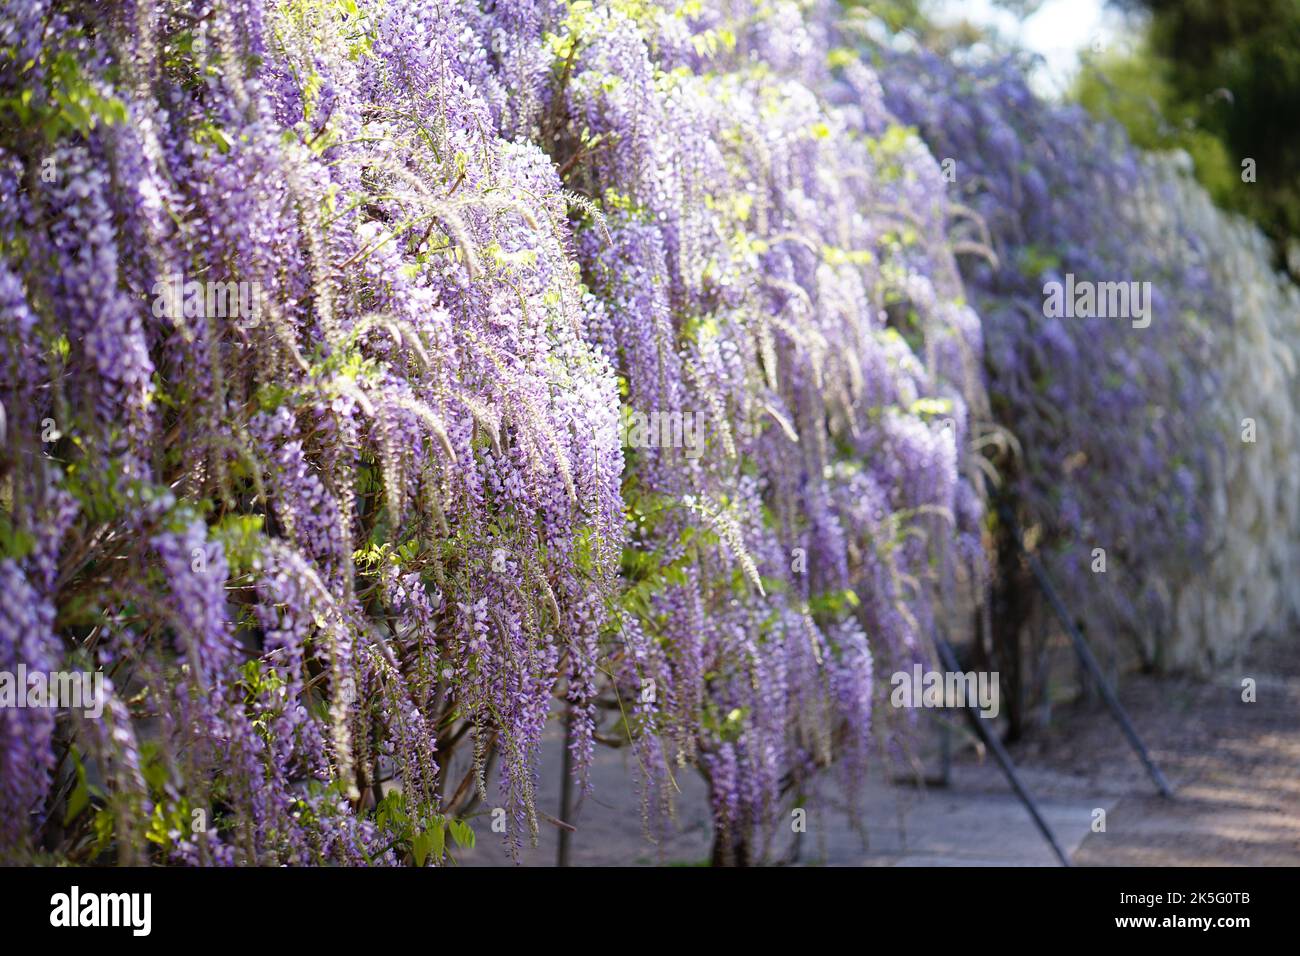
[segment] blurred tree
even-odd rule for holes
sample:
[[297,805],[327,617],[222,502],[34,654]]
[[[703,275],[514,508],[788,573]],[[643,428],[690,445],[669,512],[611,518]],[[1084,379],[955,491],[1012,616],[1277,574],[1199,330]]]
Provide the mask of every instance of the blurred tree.
[[[1130,56],[1101,56],[1081,75],[1076,93],[1092,111],[1111,115],[1124,124],[1138,144],[1154,148],[1176,146],[1186,149],[1194,158],[1198,177],[1222,205],[1243,212],[1258,222],[1282,249],[1288,240],[1300,237],[1300,55],[1300,0],[1111,0],[1120,9],[1148,14],[1144,39]],[[1254,182],[1248,181],[1243,164],[1252,165]]]
[[928,23],[921,10],[922,0],[842,0],[842,7],[849,11],[857,10],[866,12],[882,21],[892,34],[904,30],[923,31]]
[[1137,51],[1121,53],[1112,51],[1086,57],[1086,66],[1076,79],[1073,95],[1092,115],[1113,118],[1122,124],[1135,144],[1146,150],[1182,149],[1192,157],[1197,177],[1220,206],[1246,212],[1240,164],[1231,156],[1226,145],[1216,134],[1197,125],[1196,109],[1176,100],[1171,91],[1169,62],[1151,53],[1149,43],[1144,39]]

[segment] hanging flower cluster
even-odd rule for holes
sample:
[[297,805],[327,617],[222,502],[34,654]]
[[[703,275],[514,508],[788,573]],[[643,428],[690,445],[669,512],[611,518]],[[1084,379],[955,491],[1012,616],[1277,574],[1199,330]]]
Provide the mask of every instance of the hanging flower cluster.
[[699,423],[699,450],[652,443],[629,449],[624,492],[631,520],[614,662],[650,809],[670,792],[673,765],[695,762],[708,779],[721,859],[740,859],[767,848],[788,804],[811,795],[818,769],[837,761],[852,788],[872,747],[872,671],[891,672],[925,656],[938,590],[977,554],[981,502],[967,449],[982,406],[980,321],[966,305],[947,241],[948,209],[938,165],[918,141],[889,120],[869,73],[859,78],[875,110],[829,108],[817,94],[831,81],[822,32],[792,4],[646,8],[576,6],[549,37],[561,80],[543,132],[572,189],[600,201],[605,227],[581,229],[576,247],[586,283],[605,306],[605,321],[592,330],[622,378],[625,415],[676,415]]
[[[695,765],[709,777],[718,825],[740,852],[782,799],[804,798],[814,770],[840,757],[852,784],[870,748],[872,663],[921,655],[937,580],[977,549],[978,494],[961,470],[979,390],[979,332],[945,248],[942,187],[932,160],[913,138],[873,138],[817,98],[825,57],[795,5],[707,12],[693,5],[266,4],[252,0],[208,6],[19,4],[7,8],[2,100],[22,131],[2,144],[5,506],[6,657],[51,670],[77,665],[106,677],[102,721],[5,710],[5,853],[243,863],[440,859],[478,800],[505,808],[512,843],[536,832],[534,762],[553,696],[565,699],[574,771],[583,780],[596,737],[638,748],[649,820],[662,822],[675,766]],[[638,415],[676,424],[690,444],[638,439],[624,426]],[[442,766],[461,741],[473,751],[469,775],[449,780]]]
[[[0,710],[4,856],[38,849],[81,860],[111,849],[123,860],[267,863],[441,858],[444,834],[486,790],[488,762],[498,759],[512,839],[537,827],[532,798],[536,752],[557,680],[580,715],[574,735],[590,737],[598,636],[615,586],[623,533],[617,379],[587,330],[602,314],[573,268],[567,204],[554,165],[537,146],[503,139],[498,112],[478,90],[483,61],[465,55],[468,20],[446,4],[118,4],[20,2],[5,5],[0,97],[17,127],[0,150],[0,299],[3,307],[4,663],[103,672],[107,721],[56,721],[51,710]],[[467,779],[446,780],[439,757],[464,736],[476,756]]]
[[[952,162],[952,194],[979,213],[974,241],[993,256],[963,258],[963,275],[983,318],[990,394],[997,420],[1019,438],[1019,460],[1007,470],[1024,517],[1044,531],[1044,551],[1072,593],[1087,596],[1076,609],[1103,635],[1123,630],[1136,638],[1143,658],[1156,665],[1205,671],[1239,653],[1247,639],[1295,620],[1294,545],[1300,526],[1296,494],[1295,347],[1300,310],[1296,287],[1271,267],[1269,250],[1256,229],[1215,209],[1181,158],[1141,156],[1116,129],[1091,122],[1079,108],[1047,105],[1027,90],[1025,64],[1013,58],[965,66],[927,52],[874,49],[890,106],[918,128],[936,154]],[[1136,322],[1121,317],[1051,316],[1042,291],[1071,273],[1078,280],[1150,282],[1149,314]]]
[[[834,767],[852,802],[869,758],[907,745],[907,723],[876,703],[882,676],[924,659],[961,586],[984,587],[986,449],[1003,443],[999,477],[1076,585],[1097,545],[1128,575],[1094,611],[1132,626],[1170,608],[1195,616],[1191,574],[1219,537],[1234,555],[1267,537],[1268,576],[1290,566],[1295,494],[1282,490],[1247,513],[1239,495],[1281,464],[1224,465],[1230,420],[1252,412],[1269,435],[1290,428],[1287,408],[1248,401],[1257,360],[1290,383],[1296,306],[1242,230],[1225,230],[1198,193],[1077,113],[1035,102],[1012,64],[976,69],[880,50],[873,71],[829,3],[669,0],[211,0],[0,0],[0,670],[93,675],[98,696],[85,707],[0,707],[0,859],[211,864],[442,863],[475,839],[466,819],[488,808],[512,848],[537,836],[536,763],[548,719],[564,712],[570,769],[583,787],[597,742],[634,750],[647,832],[668,826],[677,773],[700,771],[708,783],[719,863],[760,857]],[[1043,285],[1067,277],[1151,282],[1151,326],[1046,314]],[[1219,605],[1247,630],[1261,619],[1235,593]],[[1226,380],[1242,402],[1227,414],[1207,401]],[[1211,571],[1230,591],[1230,557]]]
[[1137,636],[1147,652],[1170,638],[1170,586],[1198,573],[1209,555],[1212,472],[1228,445],[1215,399],[1222,385],[1215,340],[1234,336],[1230,287],[1215,277],[1206,232],[1188,217],[1175,183],[1158,175],[1117,128],[1092,122],[1078,106],[1054,106],[1035,97],[1026,85],[1027,66],[1014,57],[964,65],[926,51],[876,50],[888,105],[919,130],[935,154],[950,163],[951,193],[973,215],[957,236],[966,286],[983,320],[990,399],[996,420],[1019,442],[1000,462],[1007,496],[1069,594],[1087,595],[1083,613],[1101,636],[1125,632]]

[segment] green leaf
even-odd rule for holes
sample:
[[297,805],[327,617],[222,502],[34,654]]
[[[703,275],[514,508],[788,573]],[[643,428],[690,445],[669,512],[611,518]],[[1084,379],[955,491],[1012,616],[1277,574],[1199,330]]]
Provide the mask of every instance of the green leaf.
[[115,820],[113,812],[107,808],[102,808],[95,814],[93,826],[96,839],[97,850],[101,851],[107,847],[111,841],[113,836]]
[[67,826],[83,812],[89,804],[90,792],[86,777],[85,769],[80,760],[74,753],[77,783],[69,797],[62,825]]
[[412,843],[412,852],[417,866],[423,867],[426,859],[433,846],[432,836],[429,830],[424,832],[416,836]]
[[452,835],[455,841],[458,846],[472,849],[475,845],[475,834],[472,828],[464,822],[459,820],[450,820],[449,827]]
[[441,859],[445,844],[445,832],[441,823],[436,823],[414,838],[412,842],[412,850],[417,866],[424,866],[426,860],[432,857],[435,861]]

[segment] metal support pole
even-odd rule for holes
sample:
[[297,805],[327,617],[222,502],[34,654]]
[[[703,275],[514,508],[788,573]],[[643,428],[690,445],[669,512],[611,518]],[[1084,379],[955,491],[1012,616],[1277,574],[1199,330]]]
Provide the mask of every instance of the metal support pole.
[[[566,706],[565,715],[565,729],[563,747],[561,790],[559,812],[559,820],[565,824],[569,824],[572,807],[572,757],[570,749],[570,742],[573,716],[571,707]],[[560,825],[557,848],[557,867],[569,867],[571,828]]]
[[[992,751],[1013,789],[1026,808],[1040,832],[1051,847],[1063,867],[1070,867],[1071,863],[1058,842],[1052,830],[1040,813],[1033,799],[1021,782],[1010,757],[997,735],[990,732],[972,706],[965,704],[962,708],[976,733]],[[943,665],[949,671],[955,673],[960,671],[954,652],[945,640],[936,633],[933,637]]]
[[1008,510],[1002,506],[999,511],[1002,518],[1007,524],[1017,548],[1025,557],[1034,576],[1048,601],[1073,642],[1077,654],[1094,681],[1105,702],[1133,748],[1144,764],[1162,796],[1169,798],[1173,796],[1172,788],[1149,754],[1105,677],[1100,666],[1086,641],[1072,620],[1041,563],[1025,548],[1018,528]]

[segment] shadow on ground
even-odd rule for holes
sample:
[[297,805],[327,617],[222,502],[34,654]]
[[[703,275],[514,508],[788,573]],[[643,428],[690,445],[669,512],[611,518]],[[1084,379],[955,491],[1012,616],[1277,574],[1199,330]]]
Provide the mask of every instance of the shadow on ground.
[[[1121,699],[1155,759],[1177,790],[1174,800],[1159,798],[1143,767],[1105,710],[1081,704],[1056,712],[1052,726],[1011,750],[1022,777],[1063,848],[1076,865],[1300,865],[1300,650],[1281,642],[1258,642],[1241,665],[1210,683],[1133,675],[1121,689]],[[847,808],[832,801],[809,810],[796,861],[805,865],[943,866],[1053,866],[1057,860],[995,764],[968,747],[957,752],[947,787],[896,786],[882,780],[869,781],[859,805],[865,833],[852,825]],[[680,770],[676,820],[671,834],[656,847],[645,839],[632,755],[598,748],[592,774],[593,791],[572,815],[571,860],[574,865],[701,865],[708,861],[711,837],[706,795],[701,780],[688,769]],[[459,856],[462,865],[555,865],[558,828],[543,821],[537,848],[523,848],[514,862],[483,815],[474,821],[479,846]],[[557,727],[546,738],[539,782],[539,807],[558,815],[562,745]],[[794,836],[774,840],[772,857],[791,858]],[[1256,702],[1242,702],[1242,677],[1256,680]],[[1105,811],[1105,832],[1094,830],[1098,809]]]

